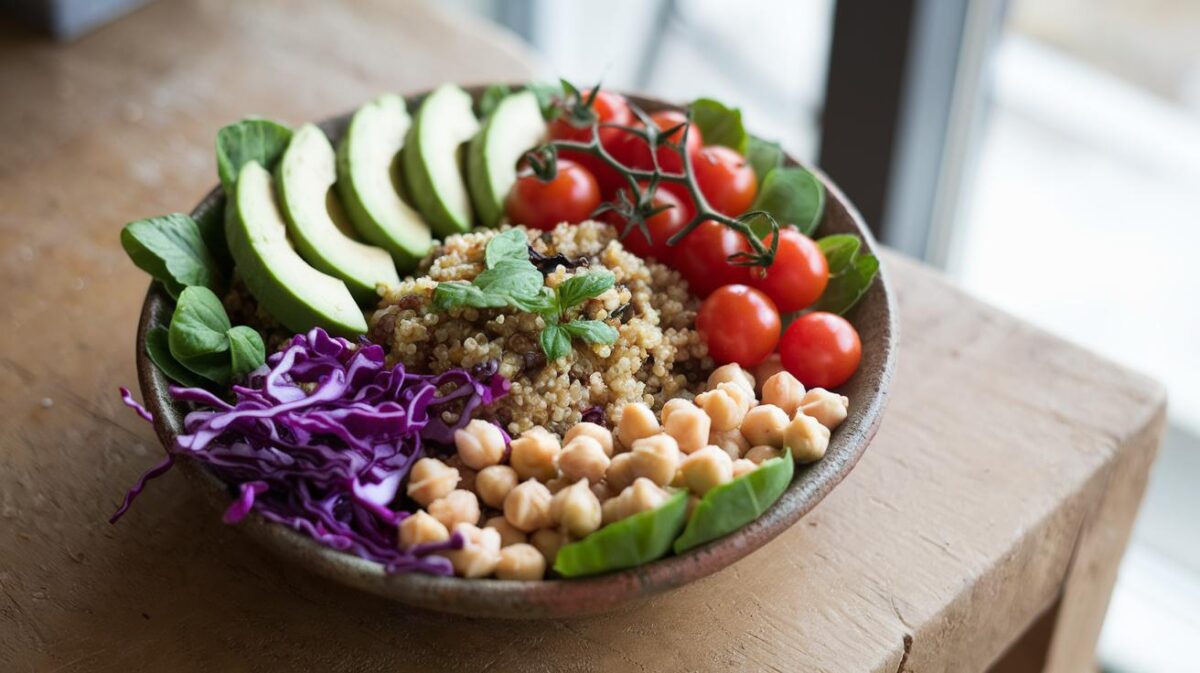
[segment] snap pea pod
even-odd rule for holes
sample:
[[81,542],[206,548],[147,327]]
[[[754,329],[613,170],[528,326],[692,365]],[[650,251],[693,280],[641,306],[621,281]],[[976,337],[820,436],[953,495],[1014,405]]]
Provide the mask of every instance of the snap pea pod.
[[682,529],[686,516],[687,490],[679,490],[668,498],[661,506],[629,517],[600,529],[584,538],[560,548],[553,569],[565,578],[596,574],[637,566],[658,559],[669,551],[672,542]]
[[684,531],[674,543],[674,552],[679,553],[728,534],[755,520],[779,498],[790,484],[793,474],[793,462],[789,449],[783,456],[766,461],[752,472],[711,490],[696,505]]

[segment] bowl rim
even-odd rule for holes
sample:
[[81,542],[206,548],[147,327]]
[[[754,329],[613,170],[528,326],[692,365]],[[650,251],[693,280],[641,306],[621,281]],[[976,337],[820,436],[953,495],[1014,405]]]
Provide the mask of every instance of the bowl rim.
[[[835,432],[829,451],[839,453],[840,461],[822,460],[799,469],[783,495],[760,517],[732,533],[678,555],[673,554],[641,566],[591,577],[526,581],[489,579],[477,580],[412,573],[387,575],[382,565],[328,548],[289,528],[267,521],[252,511],[239,525],[243,532],[278,555],[328,579],[416,607],[477,617],[524,618],[581,616],[607,611],[627,602],[668,590],[714,573],[734,563],[778,536],[815,507],[853,468],[880,427],[897,359],[898,315],[886,265],[881,263],[879,275],[862,303],[871,298],[881,307],[884,320],[879,337],[883,365],[874,371],[855,374],[868,377],[870,396]],[[160,284],[151,281],[141,310],[136,343],[138,377],[144,403],[153,416],[154,431],[165,450],[182,430],[182,412],[168,396],[169,382],[144,352],[148,330],[164,323],[172,301]],[[842,208],[863,241],[863,250],[879,256],[879,246],[858,211],[824,172],[785,153],[785,163],[804,167],[818,177],[826,189],[826,215],[832,205]],[[181,460],[178,465],[216,507],[226,507],[232,494],[228,486],[194,461]],[[194,217],[223,207],[224,195],[218,183],[191,212]],[[626,93],[626,97],[648,111],[683,108],[660,99]],[[321,129],[335,138],[348,123],[351,112],[319,122]],[[429,91],[403,95],[410,107]],[[485,86],[463,87],[478,100]]]

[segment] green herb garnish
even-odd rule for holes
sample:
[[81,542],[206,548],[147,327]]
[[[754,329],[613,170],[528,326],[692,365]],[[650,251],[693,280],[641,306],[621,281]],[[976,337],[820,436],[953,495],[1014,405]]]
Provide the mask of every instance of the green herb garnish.
[[221,273],[204,240],[200,226],[189,216],[181,212],[129,222],[121,231],[121,243],[127,254],[136,265],[161,283],[173,298],[177,298],[184,288],[190,286],[203,286],[214,290],[222,281]]
[[589,343],[614,343],[618,330],[601,321],[570,318],[570,310],[598,296],[613,286],[615,279],[608,271],[594,271],[568,278],[556,289],[545,287],[543,275],[529,259],[527,238],[520,229],[511,229],[492,237],[485,249],[485,270],[471,282],[441,282],[434,291],[433,304],[435,311],[461,307],[486,308],[510,308],[541,315],[547,324],[538,338],[547,360],[553,361],[570,353],[572,339],[579,339]]
[[194,384],[194,376],[179,376],[179,368],[223,386],[228,385],[232,378],[242,376],[256,369],[264,363],[266,354],[263,341],[258,332],[247,326],[232,326],[220,300],[209,288],[194,286],[182,290],[166,335],[167,352],[163,352],[160,333],[155,332],[155,341],[147,340],[147,349],[152,358],[169,377],[186,385]]
[[844,314],[852,308],[868,290],[879,269],[879,260],[870,253],[860,254],[861,240],[856,236],[848,234],[835,234],[817,240],[817,244],[825,256],[829,269],[829,281],[822,295],[811,308],[815,310]]

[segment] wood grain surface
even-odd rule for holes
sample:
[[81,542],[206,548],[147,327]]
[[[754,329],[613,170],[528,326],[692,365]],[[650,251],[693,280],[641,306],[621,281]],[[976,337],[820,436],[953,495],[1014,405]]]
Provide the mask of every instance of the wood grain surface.
[[298,122],[343,112],[380,90],[413,90],[451,80],[467,83],[528,78],[534,61],[513,39],[476,22],[411,2],[164,0],[65,47],[7,31],[0,42],[0,375],[0,671],[761,670],[855,672],[982,671],[1061,597],[1046,670],[1081,670],[1087,662],[1162,428],[1164,400],[1160,386],[986,307],[909,260],[888,256],[902,314],[900,366],[886,418],[875,442],[850,477],[798,525],[749,558],[714,576],[618,613],[578,621],[501,623],[416,613],[281,566],[204,506],[177,473],[156,481],[119,526],[104,523],[126,488],[160,453],[149,427],[120,405],[115,387],[134,383],[132,343],[146,278],[127,261],[117,241],[120,225],[135,217],[190,208],[215,180],[211,138],[221,124],[253,112]]

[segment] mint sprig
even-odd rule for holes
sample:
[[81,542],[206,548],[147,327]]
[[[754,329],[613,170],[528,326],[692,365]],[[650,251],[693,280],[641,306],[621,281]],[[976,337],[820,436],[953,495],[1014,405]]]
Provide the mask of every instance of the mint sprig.
[[434,292],[433,305],[435,310],[446,310],[459,307],[487,308],[510,308],[543,316],[546,326],[539,336],[539,342],[549,362],[570,353],[573,338],[590,343],[614,343],[617,337],[617,330],[601,321],[570,318],[571,310],[611,288],[616,280],[608,271],[594,271],[570,277],[554,290],[545,286],[543,274],[529,260],[528,246],[525,234],[516,228],[493,236],[485,248],[485,269],[472,282],[452,281],[439,283]]

